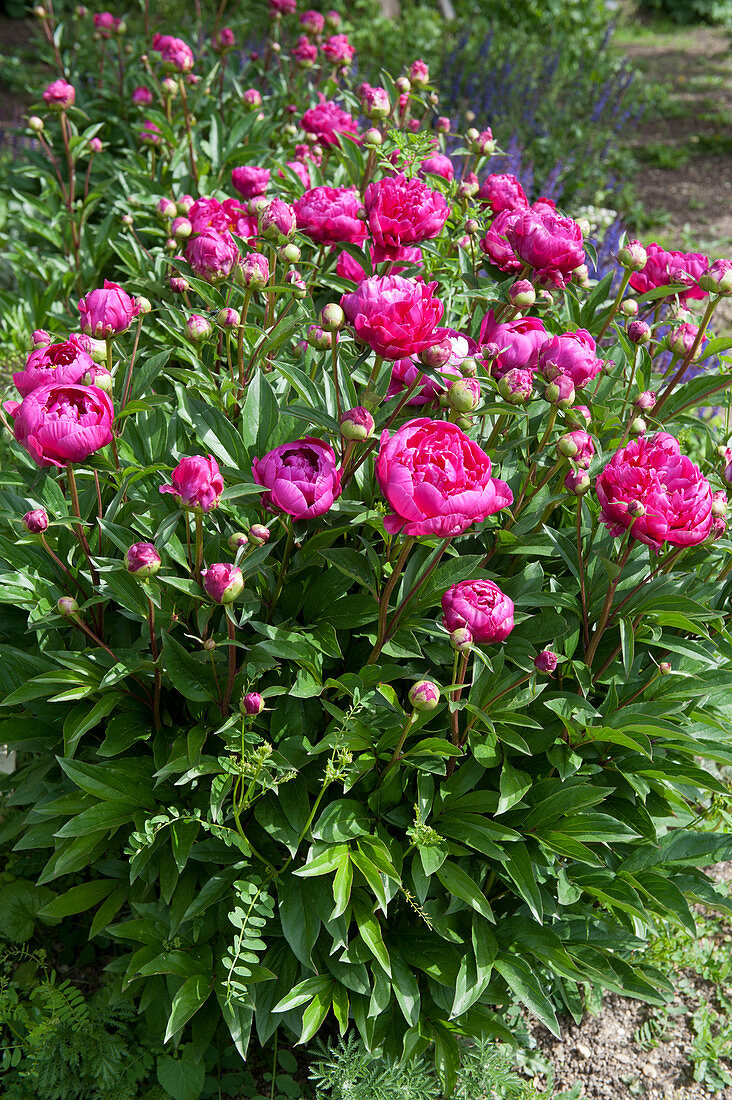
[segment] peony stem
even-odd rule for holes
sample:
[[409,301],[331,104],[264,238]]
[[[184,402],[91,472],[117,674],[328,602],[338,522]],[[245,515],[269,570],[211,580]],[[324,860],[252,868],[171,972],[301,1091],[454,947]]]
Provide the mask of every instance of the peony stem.
[[[138,347],[143,320],[143,316],[141,314],[139,321],[134,341],[132,353],[126,376],[122,402],[120,412],[123,411],[128,400],[131,383],[133,369]],[[111,372],[111,340],[108,343],[108,366]]]
[[592,666],[599,644],[609,619],[612,601],[624,567],[632,550],[632,525],[628,530],[628,537],[618,563],[618,571],[616,577],[610,582],[599,620],[584,656],[584,662],[588,668]]
[[195,562],[194,575],[196,580],[199,585],[202,583],[201,574],[203,559],[203,542],[202,519],[200,512],[195,512]]
[[[78,540],[83,552],[87,559],[90,569],[93,587],[96,588],[99,583],[99,577],[91,557],[91,552],[81,523],[74,525]],[[66,467],[69,491],[71,499],[73,512],[81,522],[82,520],[79,502],[78,492],[74,475],[73,466],[70,464]]]
[[332,348],[332,361],[333,379],[335,391],[337,415],[340,423],[342,416],[342,410],[340,392],[338,369],[338,333],[333,331]]
[[382,783],[389,772],[398,762],[402,750],[409,732],[417,717],[417,713],[413,710],[406,723],[403,729],[398,742],[389,761],[381,774],[379,782]]
[[578,563],[580,583],[583,635],[585,650],[590,645],[586,583],[582,539],[582,513],[583,503],[582,496],[577,496],[576,537],[577,541]]
[[233,691],[236,674],[236,665],[235,624],[226,611],[227,629],[229,641],[228,652],[228,671],[227,682],[222,703],[222,715],[225,719],[227,715]]
[[397,607],[386,635],[386,640],[392,637],[398,627],[400,621],[404,610],[409,602],[437,567],[448,546],[451,542],[452,536],[445,539],[430,564],[413,585],[410,590]]
[[389,602],[390,598],[416,539],[415,537],[407,537],[400,556],[393,568],[391,576],[384,588],[380,602],[377,639],[373,649],[367,661],[367,665],[375,663],[379,656],[387,639],[387,621]]
[[622,299],[631,277],[632,272],[628,269],[626,269],[614,302],[610,309],[601,329],[596,339],[596,344],[598,345],[608,329],[620,306]]
[[154,683],[153,714],[156,732],[161,728],[160,705],[161,681],[161,674],[157,663],[158,659],[158,651],[155,630],[155,611],[153,601],[148,594],[148,599],[149,619],[148,617],[150,639],[154,668]]
[[286,542],[279,574],[274,592],[268,606],[268,612],[267,621],[270,620],[281,593],[292,552],[294,543],[294,532],[292,521],[290,521],[287,528],[287,540]]
[[711,299],[706,308],[693,344],[678,370],[661,395],[653,410],[655,418],[660,419],[659,415],[660,411],[675,387],[680,381],[693,360],[701,344],[705,332],[718,303],[722,299],[718,296]]

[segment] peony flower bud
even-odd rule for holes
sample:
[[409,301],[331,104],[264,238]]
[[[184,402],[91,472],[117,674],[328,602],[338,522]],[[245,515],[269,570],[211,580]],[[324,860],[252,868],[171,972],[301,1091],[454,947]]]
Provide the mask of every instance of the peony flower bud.
[[637,345],[644,345],[649,343],[651,338],[651,328],[645,321],[639,320],[634,320],[627,326],[627,334],[630,341]]
[[452,383],[447,390],[447,397],[448,403],[452,409],[463,414],[471,412],[481,404],[481,389],[479,381],[473,378],[461,378]]
[[672,671],[672,667],[670,662],[665,661],[659,663],[659,671],[662,676],[669,675]]
[[467,378],[475,378],[478,374],[478,364],[476,358],[468,356],[459,366],[459,369],[463,376]]
[[271,533],[268,527],[260,524],[253,524],[249,530],[249,538],[252,543],[256,545],[262,545],[267,543],[270,539]]
[[451,358],[453,353],[452,344],[449,338],[429,347],[422,349],[419,353],[419,359],[422,364],[430,369],[437,370],[446,365]]
[[629,432],[631,436],[636,437],[645,433],[647,429],[646,421],[641,417],[635,417],[630,425]]
[[280,246],[277,250],[278,257],[288,263],[298,263],[301,257],[301,249],[293,242],[289,242],[286,245]]
[[383,136],[379,130],[374,128],[370,128],[363,133],[362,138],[363,144],[370,147],[380,147],[383,143]]
[[161,565],[161,557],[153,544],[142,542],[131,545],[127,550],[125,556],[125,563],[127,570],[141,580],[145,580],[156,575]]
[[625,316],[630,318],[636,316],[639,308],[636,299],[628,298],[622,301],[620,305],[620,312]]
[[411,91],[411,84],[408,78],[404,76],[400,76],[395,82],[395,89],[402,95],[406,95],[408,96]]
[[641,272],[646,265],[648,255],[646,250],[638,240],[634,239],[627,242],[625,246],[619,250],[618,257],[619,263],[625,268],[633,272]]
[[27,512],[22,518],[22,524],[26,531],[31,534],[41,534],[48,528],[49,522],[48,516],[45,510],[41,508]]
[[[664,341],[665,347],[678,357],[685,357],[689,355],[697,338],[699,330],[696,325],[687,322],[679,325],[668,333]],[[701,343],[693,358],[698,359],[702,351]]]
[[445,134],[450,133],[451,125],[450,119],[444,116],[441,116],[437,118],[435,125],[437,132]]
[[577,496],[582,496],[591,488],[591,480],[588,474],[583,470],[570,470],[565,476],[564,483],[566,490]]
[[567,409],[571,407],[575,399],[575,390],[574,385],[570,376],[565,374],[559,374],[554,380],[547,385],[544,394],[545,399],[551,404],[555,405],[560,409]]
[[415,712],[422,713],[432,711],[437,707],[440,699],[440,689],[434,682],[427,680],[421,680],[412,685],[408,695],[409,701]]
[[476,197],[480,189],[480,185],[477,179],[470,176],[460,182],[457,191],[457,196],[459,200],[468,201]]
[[216,317],[216,321],[219,326],[223,328],[235,328],[239,326],[241,321],[240,313],[236,309],[229,307],[223,307],[218,313]]
[[262,103],[262,97],[260,92],[253,88],[251,88],[244,91],[242,95],[242,104],[250,110],[254,110],[260,107]]
[[32,334],[32,341],[35,348],[42,348],[48,346],[51,342],[52,339],[50,334],[46,330],[42,330],[34,330]]
[[179,241],[186,240],[190,237],[193,231],[193,226],[190,220],[186,217],[182,216],[177,216],[173,221],[171,225],[171,233],[174,238]]
[[267,282],[270,275],[268,258],[260,253],[254,252],[247,254],[240,265],[240,269],[244,285],[248,288],[255,289],[263,287]]
[[471,630],[467,627],[458,627],[451,632],[450,637],[450,645],[456,652],[465,653],[472,648],[474,640]]
[[310,325],[307,331],[306,338],[309,345],[320,351],[327,351],[332,347],[333,337],[330,332],[326,332],[318,325]]
[[718,491],[713,494],[711,509],[712,514],[714,518],[723,518],[727,516],[727,511],[728,505],[727,496],[724,491]]
[[197,314],[193,314],[188,319],[186,323],[189,339],[194,342],[200,342],[208,338],[212,332],[212,327],[207,318]]
[[577,444],[570,434],[560,438],[556,444],[556,448],[559,455],[569,458],[573,458],[579,453],[579,448]]
[[186,292],[190,287],[188,280],[184,277],[171,275],[169,281],[170,290],[175,293],[182,294]]
[[627,513],[634,518],[640,518],[646,514],[646,509],[644,505],[641,501],[635,500],[627,504]]
[[374,419],[370,412],[362,406],[358,406],[344,412],[341,418],[340,425],[341,436],[348,441],[361,442],[369,438],[373,435],[375,427]]
[[556,668],[559,660],[558,656],[552,650],[543,650],[534,658],[534,666],[537,671],[551,675]]
[[420,88],[426,86],[429,82],[430,77],[429,73],[429,69],[425,62],[421,60],[415,60],[410,66],[408,72],[409,80],[413,86]]
[[533,373],[530,369],[512,368],[501,377],[498,383],[498,393],[510,404],[515,405],[524,404],[531,398],[533,391]]
[[278,199],[272,199],[259,216],[259,227],[260,233],[265,239],[274,241],[279,244],[283,244],[294,235],[296,228],[296,216],[292,206]]
[[340,330],[345,323],[345,314],[341,306],[335,303],[330,303],[323,308],[320,316],[323,329],[329,332],[334,332]]
[[71,617],[76,615],[79,610],[79,604],[75,598],[68,596],[62,596],[57,603],[57,609],[61,615]]
[[157,203],[156,209],[162,218],[169,220],[175,218],[177,211],[177,206],[174,201],[164,196]]
[[70,108],[75,103],[75,88],[62,79],[58,79],[48,85],[43,93],[43,98],[44,102],[50,109],[64,111]]
[[240,702],[240,710],[243,716],[255,716],[261,713],[265,706],[263,697],[258,692],[250,692],[242,695]]
[[307,297],[307,286],[303,278],[297,271],[291,270],[285,275],[285,283],[294,287],[294,297],[300,299]]
[[247,534],[243,532],[233,532],[228,539],[228,547],[234,553],[243,547],[249,544],[249,540]]
[[241,592],[244,586],[244,579],[241,570],[236,566],[226,563],[217,563],[200,572],[204,589],[211,599],[220,604],[227,604],[233,602]]
[[43,119],[37,116],[30,116],[28,120],[28,128],[35,133],[39,133],[43,131],[45,125]]
[[656,403],[657,395],[655,391],[643,391],[636,396],[633,401],[634,407],[641,411],[649,411],[653,409]]
[[732,261],[728,259],[718,259],[711,264],[699,279],[699,287],[705,292],[726,297],[732,295]]
[[519,280],[510,287],[508,292],[508,296],[512,304],[519,309],[527,309],[534,305],[536,298],[536,292],[531,282],[527,280]]

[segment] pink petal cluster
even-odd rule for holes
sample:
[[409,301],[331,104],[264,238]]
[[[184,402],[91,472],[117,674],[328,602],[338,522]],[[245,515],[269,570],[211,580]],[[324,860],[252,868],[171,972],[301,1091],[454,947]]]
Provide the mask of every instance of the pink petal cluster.
[[493,360],[490,374],[499,379],[512,370],[536,370],[540,351],[551,338],[540,318],[530,317],[497,323],[492,308],[485,316],[481,324],[479,339],[481,345],[492,345],[492,350],[500,349],[499,353]]
[[218,464],[212,455],[184,457],[173,471],[170,483],[159,486],[159,492],[173,494],[182,506],[200,510],[205,513],[218,506],[224,483]]
[[163,65],[166,69],[184,74],[189,73],[194,67],[194,56],[189,46],[182,40],[173,36],[156,34],[153,38],[153,49],[160,52]]
[[231,175],[232,183],[243,199],[248,200],[265,193],[270,179],[270,170],[250,165],[233,168]]
[[271,15],[291,14],[295,12],[297,5],[297,0],[269,0],[269,10]]
[[442,332],[436,328],[444,312],[443,304],[432,296],[437,284],[404,278],[398,275],[371,276],[363,280],[354,292],[343,295],[341,303],[347,318],[354,327],[357,338],[386,359],[395,360],[415,355],[442,340]]
[[117,284],[105,280],[103,288],[93,290],[78,302],[82,331],[96,338],[108,338],[125,331],[139,312],[139,308],[131,297]]
[[72,106],[75,101],[75,88],[62,79],[59,79],[50,83],[43,92],[43,99],[45,104],[52,109],[65,110]]
[[106,367],[98,366],[84,348],[79,337],[72,334],[66,341],[37,348],[29,354],[24,371],[14,374],[13,380],[22,397],[41,386],[51,384],[82,384],[93,383],[97,375],[109,376]]
[[294,207],[297,220],[297,228],[316,243],[331,243],[342,242],[360,245],[366,240],[366,227],[359,215],[363,213],[363,206],[357,188],[319,186],[305,192],[300,199],[295,202]]
[[570,376],[575,389],[580,389],[597,376],[606,364],[596,357],[596,342],[587,330],[580,329],[576,331],[554,336],[547,340],[541,347],[538,354],[538,369],[547,381],[552,381],[560,375]]
[[514,604],[493,581],[479,579],[462,581],[450,587],[443,595],[441,602],[444,626],[448,632],[467,627],[476,643],[497,643],[506,639],[514,627]]
[[637,293],[644,294],[651,290],[673,284],[682,283],[689,288],[679,294],[680,301],[705,298],[705,292],[698,286],[698,280],[707,270],[710,262],[707,256],[697,253],[685,253],[678,251],[667,251],[655,242],[648,245],[646,263],[642,271],[633,273],[630,278],[630,285]]
[[39,466],[61,466],[81,462],[112,441],[113,404],[107,394],[95,386],[73,385],[57,385],[52,383],[32,390],[20,404],[9,402],[4,407],[14,419],[14,436]]
[[364,199],[369,229],[375,245],[374,258],[377,263],[384,259],[400,259],[399,249],[403,245],[410,245],[439,236],[449,216],[450,211],[444,196],[417,178],[409,178],[400,173],[372,183],[365,188]]
[[495,216],[505,210],[510,211],[529,208],[529,201],[519,180],[512,174],[489,174],[481,185],[478,195],[478,199],[489,206]]
[[268,490],[261,498],[265,507],[287,513],[296,519],[310,519],[327,512],[341,493],[341,471],[336,468],[336,458],[331,446],[314,437],[306,437],[292,443],[280,445],[252,462],[253,479]]
[[420,175],[431,174],[437,175],[449,182],[454,178],[454,165],[448,156],[440,153],[436,153],[420,163]]
[[240,593],[244,585],[243,575],[240,567],[227,563],[216,563],[201,572],[204,589],[211,599],[220,604],[231,603]]
[[130,545],[125,554],[125,566],[130,573],[137,574],[141,579],[155,575],[161,563],[161,557],[153,543],[141,542]]
[[304,30],[309,34],[317,35],[323,32],[325,24],[324,16],[320,12],[311,10],[300,13],[299,21]]
[[690,546],[699,544],[707,538],[712,528],[712,490],[710,484],[688,457],[681,454],[678,441],[664,431],[630,442],[616,453],[597,479],[596,489],[601,508],[601,520],[613,535],[620,536],[630,527],[633,537],[658,551],[666,541],[675,546]]
[[133,104],[148,106],[153,102],[153,95],[149,88],[145,86],[137,86],[134,90],[131,97]]
[[491,477],[491,463],[488,455],[455,424],[423,418],[410,421],[390,437],[386,430],[382,433],[376,471],[381,490],[392,510],[384,519],[385,529],[392,534],[402,531],[408,536],[438,535],[443,538],[461,535],[469,526],[512,504],[513,496],[507,484]]
[[296,44],[291,51],[291,56],[301,68],[308,68],[313,66],[317,60],[318,50],[316,45],[310,41],[306,35],[299,36]]
[[198,276],[208,282],[213,283],[229,276],[238,262],[240,254],[237,245],[229,233],[211,229],[198,234],[187,241],[185,248],[185,258]]
[[540,280],[558,287],[565,287],[574,270],[585,262],[582,232],[579,225],[571,219],[559,216],[551,209],[541,210],[536,203],[532,208],[521,212],[514,222],[506,230],[506,238],[520,261],[532,267]]
[[358,125],[355,119],[349,114],[341,109],[335,102],[326,100],[321,95],[321,103],[307,110],[301,119],[301,126],[306,132],[314,134],[321,143],[327,145],[340,144],[339,134],[345,134],[355,140],[358,134]]
[[507,239],[507,233],[514,226],[520,215],[522,208],[516,209],[507,208],[498,213],[484,235],[479,242],[480,249],[487,255],[490,262],[500,270],[509,273],[521,271],[522,264],[515,255]]
[[347,35],[343,34],[335,34],[328,38],[323,44],[322,49],[323,53],[329,62],[337,65],[350,64],[355,54],[355,49],[350,45]]

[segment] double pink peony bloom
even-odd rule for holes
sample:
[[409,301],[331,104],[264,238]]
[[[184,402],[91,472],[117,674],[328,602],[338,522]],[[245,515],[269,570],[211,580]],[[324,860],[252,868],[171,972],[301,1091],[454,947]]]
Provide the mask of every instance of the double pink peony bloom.
[[689,288],[679,294],[680,300],[703,299],[706,292],[699,287],[698,282],[709,266],[709,258],[703,254],[674,251],[667,251],[654,242],[647,246],[647,259],[642,271],[633,273],[630,278],[630,285],[636,292],[643,294],[653,289],[681,282]]
[[511,211],[529,208],[529,202],[522,185],[516,177],[510,174],[489,174],[479,189],[478,198],[487,205],[495,216],[505,210]]
[[321,102],[304,113],[301,122],[302,129],[314,135],[321,144],[328,145],[340,144],[340,134],[345,134],[357,141],[358,125],[355,119],[332,101],[327,101],[321,96]]
[[201,456],[184,457],[173,471],[170,484],[164,484],[158,488],[161,493],[174,495],[181,506],[193,509],[199,509],[205,513],[218,506],[224,483],[218,464],[210,454],[208,458]]
[[325,244],[341,242],[362,245],[366,237],[366,227],[359,215],[363,213],[363,206],[356,188],[319,186],[305,192],[294,205],[298,229],[316,243]]
[[601,508],[601,519],[613,535],[620,536],[630,527],[633,537],[658,551],[666,541],[675,546],[692,546],[703,542],[709,535],[712,528],[712,487],[689,458],[681,454],[678,441],[665,431],[630,442],[615,454],[597,479],[596,489]]
[[492,359],[491,373],[498,380],[512,370],[536,370],[540,351],[551,338],[540,318],[530,317],[497,323],[493,310],[489,310],[481,324],[479,342],[482,346],[489,345],[492,353],[498,349],[498,354]]
[[541,209],[536,206],[520,213],[514,222],[507,226],[505,233],[509,244],[520,261],[533,269],[540,280],[558,287],[565,287],[575,269],[586,262],[582,234],[578,224],[571,219],[559,216],[550,208]]
[[94,383],[97,377],[110,377],[106,367],[97,365],[81,344],[80,337],[72,335],[65,341],[38,348],[29,354],[24,371],[14,374],[13,380],[21,396],[25,397],[33,390],[44,385],[70,385]]
[[59,79],[50,83],[43,92],[43,98],[44,102],[49,108],[59,110],[65,110],[73,106],[75,99],[75,88],[62,79]]
[[33,389],[21,403],[9,402],[4,406],[13,418],[15,439],[23,446],[38,465],[62,467],[66,465],[81,462],[112,441],[113,403],[108,395],[95,386],[49,384]]
[[444,312],[443,304],[432,296],[437,284],[403,278],[397,275],[371,277],[363,280],[355,290],[341,297],[341,304],[348,320],[354,326],[356,337],[386,359],[395,360],[413,356],[441,341],[444,333],[436,328]]
[[366,188],[364,198],[369,229],[374,243],[374,262],[401,258],[401,247],[437,237],[441,232],[449,216],[450,211],[444,196],[417,178],[408,178],[401,173],[369,184]]
[[438,535],[444,538],[458,536],[474,523],[479,522],[513,502],[513,495],[507,484],[491,477],[491,463],[487,454],[458,427],[451,423],[423,418],[410,421],[390,437],[386,431],[382,434],[376,470],[381,490],[393,511],[384,520],[385,529],[392,534],[403,531],[406,536]]
[[270,178],[270,169],[248,165],[232,168],[231,178],[233,186],[242,196],[246,200],[265,194]]
[[314,518],[328,511],[341,493],[341,471],[336,468],[336,458],[331,446],[314,437],[305,438],[276,447],[261,458],[253,460],[252,471],[255,482],[269,489],[261,497],[265,507],[287,513],[297,520]]
[[461,628],[467,628],[471,633],[475,642],[484,643],[497,643],[505,640],[514,628],[514,603],[491,580],[465,580],[450,587],[444,594],[441,601],[444,626],[449,633]]
[[580,389],[597,376],[604,367],[604,362],[596,357],[596,342],[587,330],[581,329],[574,332],[553,336],[542,345],[538,354],[538,370],[550,382],[562,374],[570,377],[575,389]]
[[80,326],[83,332],[98,339],[107,338],[125,332],[139,312],[139,308],[132,298],[117,284],[105,280],[103,288],[92,291],[79,301]]

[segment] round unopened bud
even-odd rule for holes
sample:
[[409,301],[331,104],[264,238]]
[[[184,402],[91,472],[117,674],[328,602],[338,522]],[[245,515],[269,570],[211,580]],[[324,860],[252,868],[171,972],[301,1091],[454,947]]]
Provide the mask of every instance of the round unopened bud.
[[641,417],[635,417],[631,423],[629,429],[629,434],[632,436],[639,436],[645,433],[647,429],[647,422]]
[[243,716],[255,716],[260,714],[263,710],[265,705],[263,697],[258,692],[250,692],[242,695],[239,706]]
[[94,362],[100,365],[105,364],[107,360],[107,349],[105,340],[96,339],[91,337],[87,337],[84,342],[84,348],[91,357]]
[[62,596],[57,603],[57,609],[60,614],[64,616],[73,616],[77,614],[79,610],[79,604],[75,598],[68,596]]
[[134,222],[133,218],[131,214],[127,213],[122,216],[121,221],[122,225],[127,228],[132,227]]
[[411,91],[411,84],[409,80],[406,76],[400,76],[395,82],[395,86],[398,92],[403,95],[408,95]]
[[83,377],[82,384],[87,385],[93,385],[107,394],[108,396],[113,397],[114,391],[114,381],[112,375],[108,373],[98,373],[92,377],[92,372],[88,370]]
[[298,263],[301,257],[301,249],[293,242],[288,242],[288,243],[278,248],[277,251],[279,258],[288,263]]
[[171,227],[172,236],[177,240],[184,240],[190,237],[193,231],[193,226],[189,219],[184,216],[178,216],[173,221]]
[[177,201],[177,209],[179,214],[183,216],[187,215],[190,211],[195,201],[192,196],[186,194]]
[[471,412],[481,404],[481,389],[479,381],[475,378],[461,378],[452,383],[448,388],[447,395],[449,405],[456,411],[463,414]]
[[467,129],[465,136],[466,140],[469,144],[474,146],[476,141],[479,137],[479,131],[475,127],[471,127]]
[[375,128],[369,128],[362,136],[362,143],[371,147],[380,147],[383,143],[383,136],[379,130]]
[[207,318],[197,314],[193,314],[188,319],[186,323],[189,339],[194,342],[200,342],[208,338],[212,332],[212,327]]
[[665,662],[660,662],[658,667],[660,674],[664,676],[670,674],[672,671],[672,666],[670,662],[664,661]]
[[480,189],[480,185],[477,179],[464,179],[459,185],[457,189],[457,196],[460,201],[468,201],[474,198],[478,193]]
[[203,641],[203,648],[205,651],[210,652],[216,649],[216,641],[212,638],[208,638]]
[[307,287],[305,281],[297,271],[290,270],[285,277],[285,283],[293,287],[294,298],[303,299],[307,296]]
[[157,212],[162,218],[170,220],[176,217],[177,211],[177,206],[175,202],[167,197],[163,196],[158,202],[156,208]]
[[630,341],[637,345],[643,345],[648,344],[651,338],[651,328],[645,321],[639,320],[634,320],[627,326],[627,334]]
[[171,253],[177,251],[178,245],[175,239],[170,237],[165,240],[165,250]]
[[242,572],[237,566],[226,563],[217,563],[202,571],[201,576],[204,589],[209,597],[217,603],[226,604],[233,602],[241,592],[244,586],[244,580]]
[[647,261],[647,253],[640,241],[634,239],[627,242],[625,246],[619,250],[618,257],[619,263],[625,268],[633,272],[639,272],[643,270]]
[[330,332],[335,332],[342,328],[345,323],[345,314],[341,306],[335,303],[330,303],[321,310],[320,318],[323,329]]
[[171,77],[167,77],[161,81],[161,88],[164,98],[174,98],[178,93],[178,86],[176,81]]
[[190,288],[190,284],[186,278],[182,276],[170,276],[169,283],[170,289],[175,293],[183,294]]
[[732,295],[732,260],[726,259],[719,259],[714,261],[704,274],[699,279],[699,287],[708,293],[727,297]]
[[589,268],[586,264],[582,264],[574,269],[572,275],[575,282],[580,286],[586,288],[590,286]]
[[628,503],[627,509],[627,513],[634,518],[640,518],[646,514],[646,509],[644,505],[641,501],[636,500]]
[[309,345],[320,351],[328,351],[332,346],[333,336],[330,332],[326,332],[318,325],[310,325],[307,331],[306,338]]
[[534,667],[539,672],[551,674],[555,671],[559,659],[557,654],[550,650],[541,650],[534,660]]
[[640,411],[650,411],[655,407],[657,396],[656,391],[642,391],[633,399],[633,405]]
[[31,336],[34,348],[38,348],[47,347],[52,341],[50,333],[46,330],[37,329],[33,331],[32,336]]
[[560,409],[566,409],[571,407],[575,399],[575,389],[570,375],[560,374],[551,382],[547,385],[544,395],[546,400]]
[[498,380],[498,391],[502,398],[510,404],[515,405],[525,404],[531,398],[533,391],[533,376],[530,369],[512,368]]
[[450,645],[456,652],[465,653],[469,651],[473,645],[473,635],[468,627],[459,627],[452,631],[450,635]]
[[466,233],[471,236],[478,235],[481,231],[481,226],[477,219],[473,218],[469,218],[466,222],[465,227]]
[[216,317],[217,324],[223,328],[235,328],[239,326],[241,321],[240,313],[235,309],[231,307],[223,307],[218,313]]
[[140,315],[146,315],[150,313],[152,308],[151,302],[145,296],[137,296],[135,299],[135,303],[138,309]]
[[635,317],[639,311],[638,303],[635,299],[627,298],[622,301],[619,308],[622,314],[627,317]]
[[419,359],[422,364],[428,368],[436,370],[446,365],[453,353],[452,345],[449,339],[445,339],[439,343],[425,349],[419,353]]
[[92,153],[98,153],[102,151],[103,145],[100,139],[96,137],[92,137],[89,142],[89,148]]
[[269,542],[271,534],[269,528],[260,524],[253,524],[249,530],[249,540],[255,545],[262,545]]
[[478,364],[475,358],[471,357],[467,357],[459,366],[460,371],[464,377],[473,378],[477,377],[478,373]]
[[372,415],[364,406],[357,406],[345,412],[341,417],[340,426],[341,435],[348,441],[361,442],[371,437],[374,433],[375,423]]
[[449,133],[451,128],[451,123],[449,117],[441,116],[437,118],[435,125],[437,132],[445,134]]
[[233,532],[228,539],[228,547],[234,553],[249,543],[249,539],[246,533],[242,532]]
[[48,516],[45,510],[41,508],[27,512],[22,518],[22,524],[26,531],[31,534],[41,534],[48,528],[49,522]]
[[39,133],[43,131],[45,125],[43,119],[38,116],[30,116],[28,120],[28,127],[32,132]]
[[125,564],[127,570],[141,580],[145,580],[156,575],[161,565],[161,557],[153,544],[142,542],[134,544],[128,548],[125,554]]
[[516,282],[509,288],[508,293],[509,299],[514,306],[520,309],[527,309],[534,305],[536,298],[536,292],[532,283],[528,280],[523,279]]
[[558,454],[564,457],[571,458],[575,457],[579,450],[579,447],[571,435],[567,435],[560,438],[557,442],[556,447]]
[[440,699],[440,689],[434,682],[427,680],[420,680],[413,685],[410,690],[408,695],[409,701],[415,711],[420,713],[432,711],[437,707]]
[[583,470],[570,470],[565,476],[564,483],[566,490],[577,496],[583,496],[588,492],[591,486],[591,480],[588,474]]

